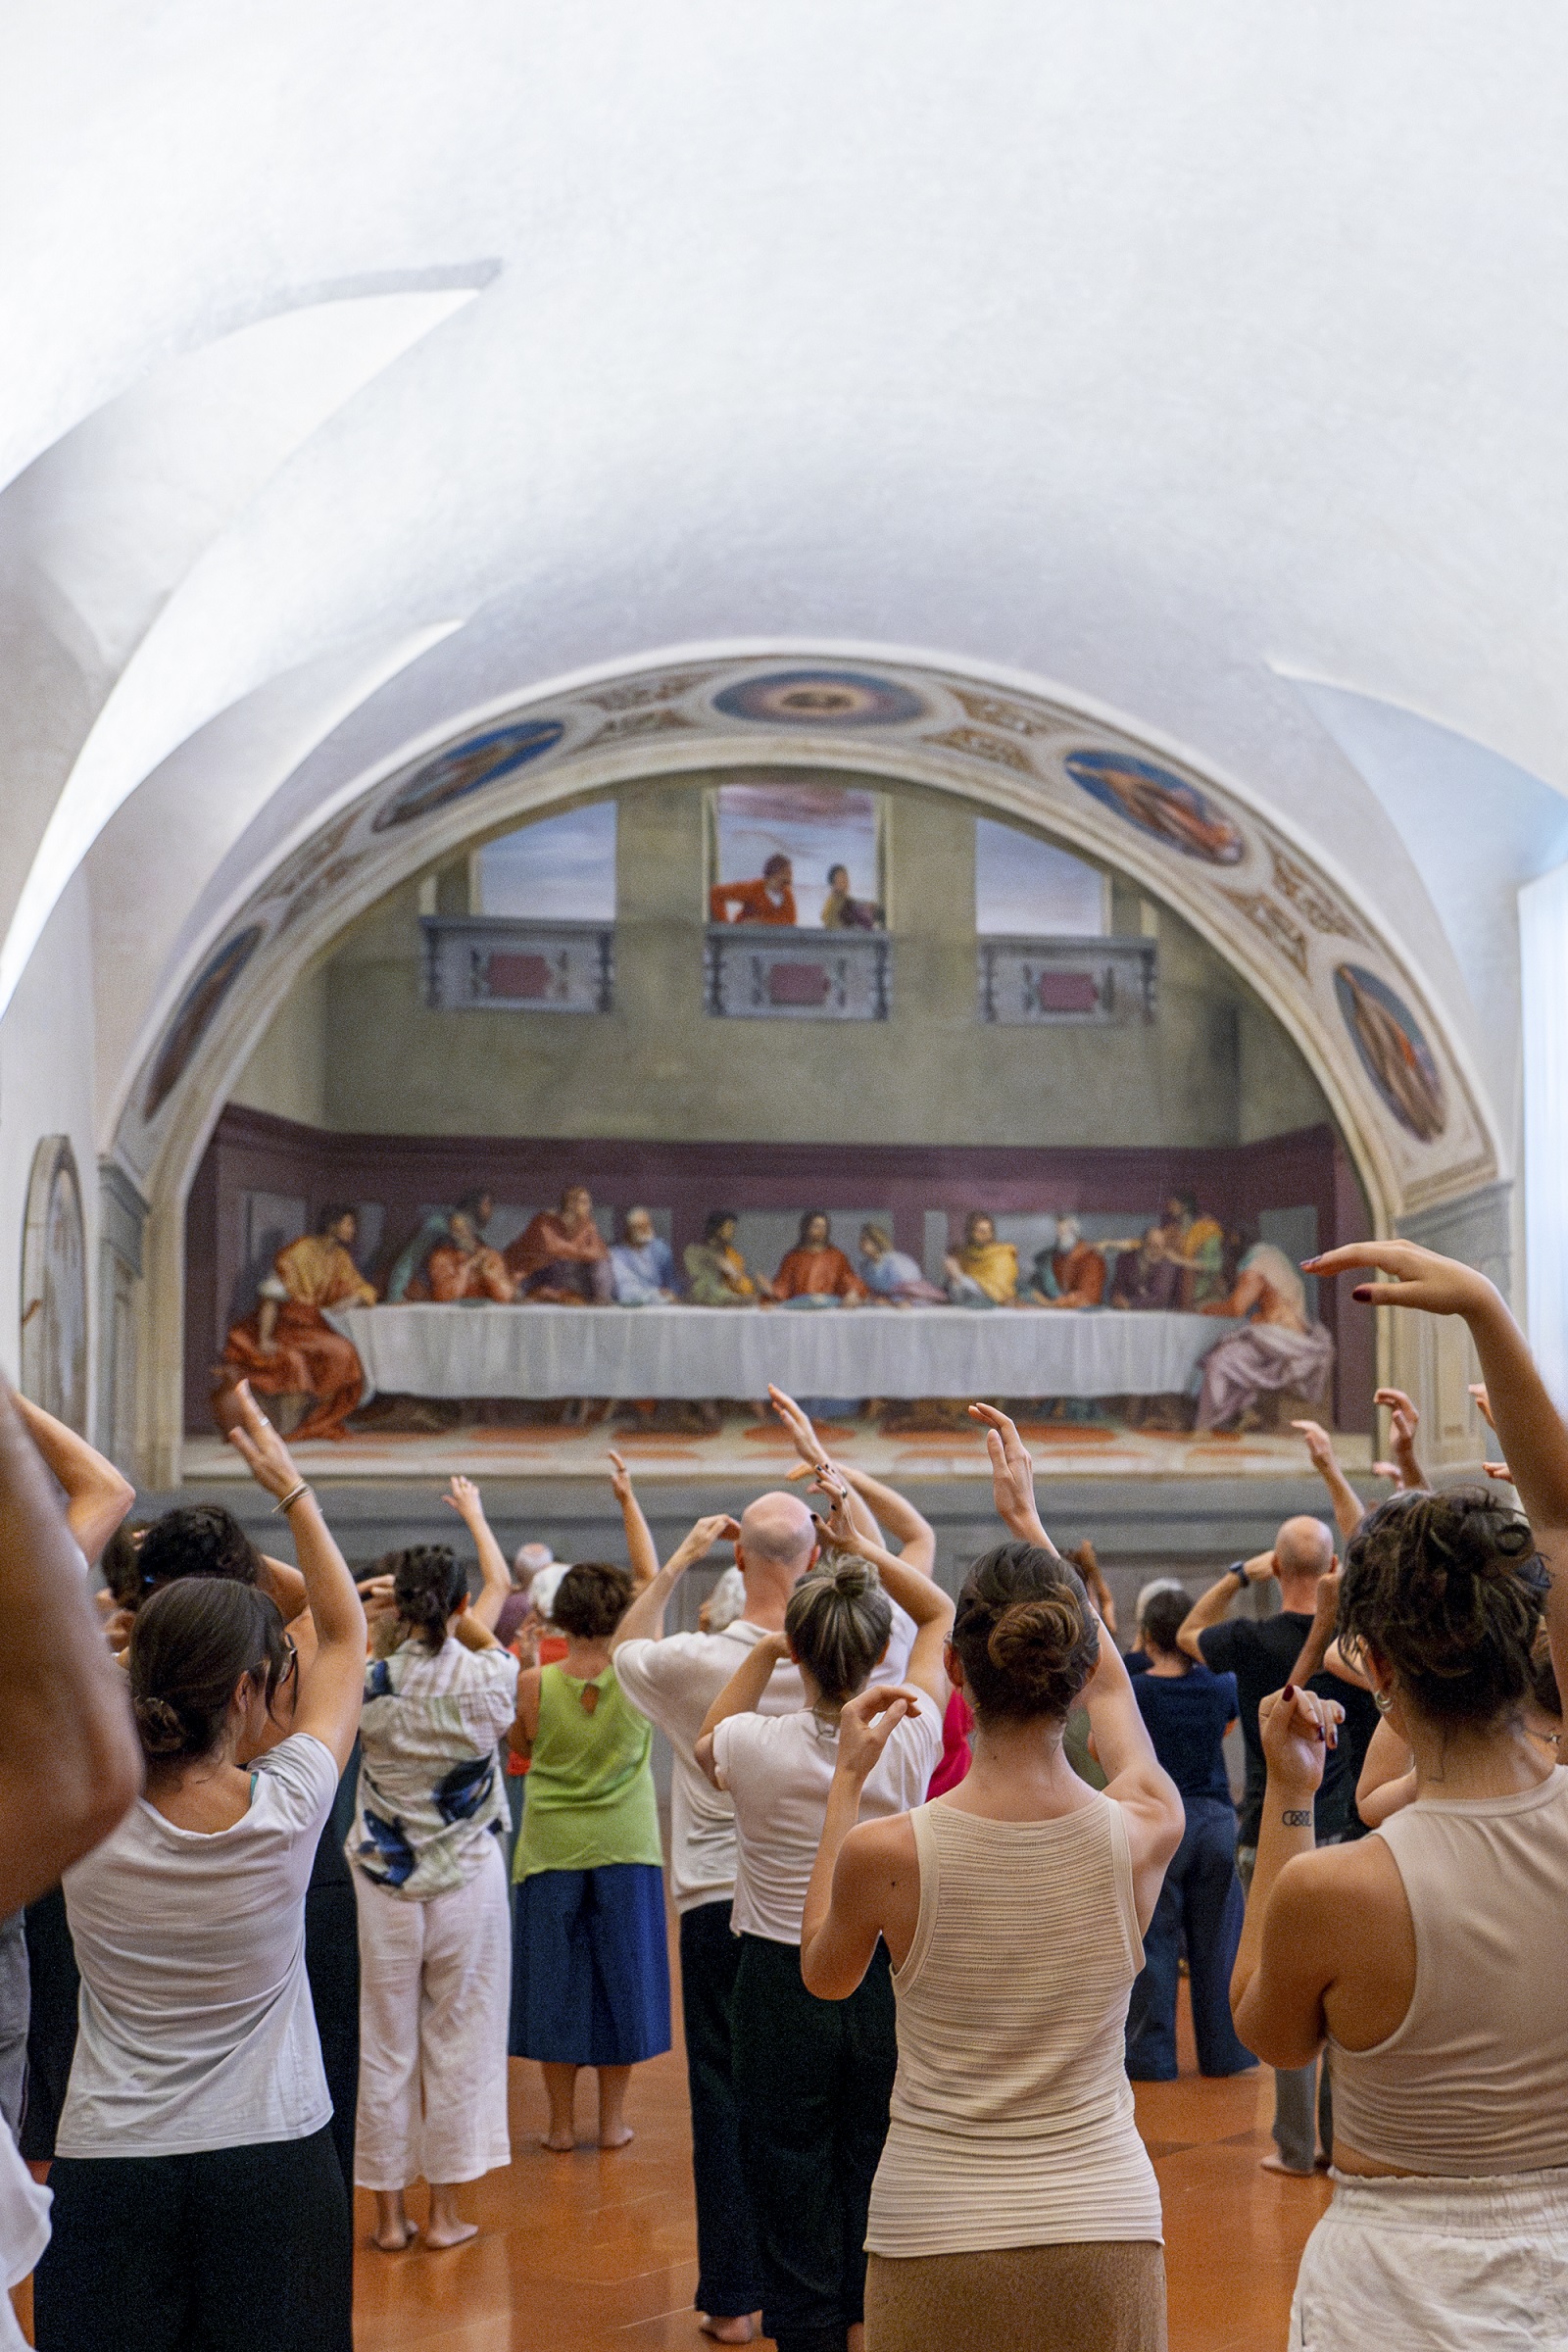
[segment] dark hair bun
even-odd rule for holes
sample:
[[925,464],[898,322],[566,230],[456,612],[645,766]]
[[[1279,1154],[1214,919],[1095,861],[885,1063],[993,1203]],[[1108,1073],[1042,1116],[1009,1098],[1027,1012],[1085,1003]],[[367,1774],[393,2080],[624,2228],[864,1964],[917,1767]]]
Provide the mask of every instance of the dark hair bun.
[[959,1596],[953,1637],[975,1711],[983,1718],[1025,1720],[1045,1715],[1065,1718],[1093,1672],[1099,1656],[1099,1624],[1077,1571],[1054,1551],[1016,1541],[1001,1545],[974,1562]]
[[172,1755],[179,1752],[187,1746],[186,1730],[175,1708],[161,1697],[142,1697],[134,1700],[134,1713],[143,1749],[150,1756]]

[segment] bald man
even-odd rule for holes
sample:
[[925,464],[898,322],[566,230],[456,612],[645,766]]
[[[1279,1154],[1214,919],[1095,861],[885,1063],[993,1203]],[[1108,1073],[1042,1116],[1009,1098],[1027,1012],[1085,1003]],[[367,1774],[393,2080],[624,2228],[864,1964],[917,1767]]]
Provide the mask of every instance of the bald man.
[[[1177,1633],[1179,1647],[1213,1671],[1235,1673],[1248,1779],[1238,1826],[1238,1867],[1246,1885],[1255,1856],[1266,1780],[1258,1722],[1259,1702],[1289,1680],[1312,1622],[1318,1579],[1335,1565],[1333,1535],[1324,1521],[1303,1514],[1284,1521],[1270,1550],[1231,1567],[1195,1604]],[[1315,2169],[1319,2136],[1326,2156],[1332,2150],[1332,2123],[1325,2067],[1320,2101],[1315,2065],[1277,2074],[1273,2132],[1277,2153],[1264,2161],[1267,2170],[1305,2175]],[[1348,1744],[1331,1749],[1314,1810],[1318,1844],[1343,1838],[1355,1792]],[[1280,1607],[1267,1616],[1228,1617],[1231,1605],[1248,1587],[1278,1585]],[[1318,1674],[1306,1687],[1326,1697],[1344,1699],[1344,1689],[1332,1675]]]

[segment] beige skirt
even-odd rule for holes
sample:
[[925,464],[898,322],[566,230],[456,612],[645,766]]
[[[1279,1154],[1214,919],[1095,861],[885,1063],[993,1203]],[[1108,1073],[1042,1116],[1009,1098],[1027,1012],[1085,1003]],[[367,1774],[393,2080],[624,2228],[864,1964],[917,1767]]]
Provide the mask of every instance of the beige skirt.
[[865,2293],[866,2352],[1167,2352],[1163,2248],[1151,2241],[1079,2242],[900,2259],[870,2255]]

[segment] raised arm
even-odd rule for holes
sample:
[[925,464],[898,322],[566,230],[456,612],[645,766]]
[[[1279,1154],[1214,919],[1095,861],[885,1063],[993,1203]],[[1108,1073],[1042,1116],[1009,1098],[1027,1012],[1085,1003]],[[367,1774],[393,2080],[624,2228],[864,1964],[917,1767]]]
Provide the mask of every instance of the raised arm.
[[123,1676],[106,1646],[73,1537],[9,1386],[0,1379],[0,1914],[13,1912],[59,1881],[62,1872],[108,1836],[130,1805],[141,1787],[142,1761]]
[[1568,1431],[1541,1377],[1523,1336],[1494,1285],[1478,1272],[1409,1242],[1390,1241],[1346,1247],[1309,1262],[1309,1270],[1323,1277],[1348,1271],[1382,1270],[1391,1280],[1358,1283],[1353,1294],[1358,1302],[1462,1316],[1475,1344],[1494,1427],[1515,1487],[1552,1583],[1546,1612],[1552,1661],[1561,1687],[1568,1688]]
[[1324,1669],[1328,1651],[1334,1641],[1337,1625],[1343,1572],[1337,1559],[1332,1568],[1317,1580],[1314,1615],[1288,1680],[1292,1685],[1302,1685]]
[[362,1706],[367,1649],[367,1622],[358,1590],[309,1485],[301,1478],[280,1437],[261,1412],[245,1382],[235,1389],[241,1418],[228,1437],[261,1487],[275,1497],[293,1539],[317,1638],[316,1654],[307,1666],[302,1664],[293,1732],[312,1735],[330,1750],[341,1773],[353,1748]]
[[968,1414],[983,1426],[992,1469],[994,1502],[999,1516],[1014,1537],[1055,1553],[1056,1548],[1040,1520],[1035,1496],[1034,1460],[1011,1419],[990,1404],[978,1402],[969,1405]]
[[635,1494],[631,1474],[621,1456],[612,1449],[609,1456],[612,1467],[612,1490],[622,1515],[630,1566],[637,1592],[642,1592],[653,1583],[659,1572],[658,1552],[650,1528]]
[[1200,1640],[1201,1633],[1223,1621],[1238,1593],[1247,1584],[1264,1581],[1276,1574],[1274,1554],[1272,1549],[1229,1570],[1200,1596],[1177,1632],[1178,1647],[1198,1662],[1203,1662]]
[[1271,2066],[1288,2068],[1308,2064],[1322,2042],[1324,2029],[1322,1995],[1334,1973],[1332,1934],[1339,1922],[1325,1918],[1325,1903],[1312,1897],[1322,1867],[1314,1857],[1314,1802],[1343,1712],[1337,1703],[1291,1685],[1262,1701],[1259,1713],[1266,1778],[1257,1853],[1229,1991],[1233,2018],[1243,2043]]
[[609,1646],[612,1657],[625,1642],[642,1639],[662,1640],[667,1602],[687,1570],[718,1542],[734,1543],[741,1533],[737,1520],[722,1512],[699,1519],[669,1560],[639,1592],[612,1634]]
[[1377,1828],[1392,1815],[1416,1799],[1417,1780],[1413,1752],[1390,1723],[1378,1723],[1364,1758],[1355,1793],[1358,1816],[1368,1828]]
[[[775,1385],[769,1383],[768,1397],[795,1446],[801,1461],[787,1475],[791,1483],[819,1474],[825,1467],[834,1466],[851,1486],[850,1509],[857,1525],[870,1542],[881,1544],[884,1539],[868,1494],[860,1493],[861,1483],[839,1465],[833,1464],[808,1415],[794,1398]],[[864,1482],[875,1490],[877,1481]],[[891,1490],[881,1489],[882,1494],[891,1494]]]
[[896,1727],[908,1713],[907,1697],[896,1689],[874,1688],[859,1694],[841,1711],[838,1752],[819,1845],[804,1908],[801,1949],[802,1978],[808,1991],[821,1999],[846,1999],[861,1984],[880,1936],[886,1935],[897,1966],[906,1959],[918,1915],[918,1865],[908,1816],[857,1826],[861,1791]]
[[1411,1492],[1427,1491],[1431,1485],[1415,1452],[1415,1434],[1420,1422],[1419,1409],[1405,1392],[1391,1388],[1378,1388],[1373,1401],[1391,1412],[1390,1445],[1391,1464],[1399,1490]]
[[788,1639],[782,1632],[766,1634],[752,1648],[708,1710],[694,1750],[697,1763],[710,1782],[717,1786],[712,1738],[719,1724],[730,1716],[757,1711],[774,1669],[790,1656]]
[[817,1522],[823,1544],[830,1549],[856,1553],[872,1563],[887,1593],[914,1622],[916,1631],[906,1671],[906,1682],[925,1692],[939,1708],[946,1706],[949,1687],[944,1661],[945,1649],[956,1612],[952,1598],[931,1579],[880,1544],[870,1543],[849,1517],[847,1490],[838,1471],[826,1469],[819,1475],[814,1491],[822,1493],[834,1508]]
[[1303,1438],[1312,1466],[1323,1480],[1330,1494],[1337,1529],[1347,1542],[1356,1531],[1366,1511],[1340,1466],[1328,1433],[1313,1420],[1294,1420],[1289,1426]]
[[75,1432],[16,1391],[12,1400],[40,1457],[65,1493],[67,1524],[90,1568],[96,1566],[106,1544],[123,1521],[135,1500],[135,1489],[122,1473]]
[[[854,1498],[863,1504],[871,1518],[868,1531],[880,1541],[883,1529],[899,1544],[901,1560],[906,1567],[929,1577],[934,1573],[936,1552],[935,1532],[916,1507],[895,1490],[855,1466],[836,1461],[833,1466],[845,1481]],[[863,1524],[858,1511],[855,1512],[858,1524]]]
[[1165,1869],[1180,1842],[1185,1825],[1184,1805],[1175,1785],[1159,1763],[1133,1692],[1131,1680],[1113,1641],[1102,1626],[1099,1630],[1099,1663],[1084,1690],[1095,1753],[1106,1777],[1105,1795],[1122,1806],[1133,1870],[1135,1896],[1141,1927],[1147,1930],[1157,1902]]
[[474,1543],[481,1574],[481,1589],[465,1617],[493,1636],[503,1606],[512,1590],[510,1566],[487,1521],[478,1485],[464,1476],[454,1473],[443,1501],[463,1519]]

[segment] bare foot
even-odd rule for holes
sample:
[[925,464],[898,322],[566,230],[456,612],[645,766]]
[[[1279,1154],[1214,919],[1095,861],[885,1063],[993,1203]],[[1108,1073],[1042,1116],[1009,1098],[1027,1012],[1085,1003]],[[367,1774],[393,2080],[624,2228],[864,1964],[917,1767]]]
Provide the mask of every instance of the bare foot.
[[385,2230],[377,2229],[372,2234],[372,2243],[380,2250],[392,2253],[406,2250],[418,2235],[418,2228],[416,2223],[405,2221],[400,2229],[395,2226]]
[[1260,2159],[1260,2169],[1273,2173],[1294,2178],[1312,2178],[1316,2167],[1304,2170],[1288,2165],[1277,2153]]
[[630,2143],[635,2136],[633,2129],[628,2126],[622,2125],[617,2128],[612,2128],[601,2132],[598,2142],[600,2150],[616,2150]]
[[559,2132],[553,2130],[541,2136],[541,2146],[553,2152],[573,2152],[576,2144],[574,2133],[569,2132]]
[[700,2332],[720,2343],[749,2344],[755,2340],[756,2332],[752,2318],[746,2315],[735,2317],[715,2317],[698,2314]]
[[472,2223],[456,2220],[439,2228],[433,2225],[426,2228],[426,2245],[431,2248],[446,2248],[465,2242],[477,2234],[478,2226]]

